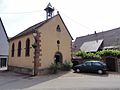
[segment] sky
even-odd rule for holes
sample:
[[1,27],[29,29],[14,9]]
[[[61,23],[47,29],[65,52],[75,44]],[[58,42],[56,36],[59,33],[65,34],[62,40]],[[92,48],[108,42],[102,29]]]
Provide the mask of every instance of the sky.
[[69,31],[74,39],[77,37],[84,36],[84,35],[93,34],[96,30],[96,32],[100,32],[109,30],[120,27],[120,5],[120,0],[0,0],[0,16],[3,22],[5,28],[8,35],[8,37],[12,37],[26,29],[31,26],[46,19],[46,13],[44,10],[48,4],[50,2],[53,7],[55,8],[54,15],[56,15],[56,13],[58,10]]

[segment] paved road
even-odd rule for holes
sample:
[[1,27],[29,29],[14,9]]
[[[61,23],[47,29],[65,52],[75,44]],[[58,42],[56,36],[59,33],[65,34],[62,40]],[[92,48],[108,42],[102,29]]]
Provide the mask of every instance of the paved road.
[[0,72],[0,90],[120,90],[120,74],[114,73],[112,73],[108,75],[103,75],[89,74],[79,74],[71,72],[68,72],[60,73],[56,75],[49,75],[41,76],[31,77],[27,75],[18,74],[10,72]]

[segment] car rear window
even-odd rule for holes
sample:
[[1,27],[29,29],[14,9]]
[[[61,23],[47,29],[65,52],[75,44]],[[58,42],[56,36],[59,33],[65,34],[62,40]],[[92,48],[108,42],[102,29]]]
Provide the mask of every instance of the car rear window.
[[102,64],[99,62],[93,62],[92,64],[97,66],[101,66]]
[[93,64],[90,62],[85,62],[85,65],[90,66]]

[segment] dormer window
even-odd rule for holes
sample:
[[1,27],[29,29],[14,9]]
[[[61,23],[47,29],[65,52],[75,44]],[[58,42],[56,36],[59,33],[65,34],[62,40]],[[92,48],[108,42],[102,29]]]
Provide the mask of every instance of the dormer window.
[[61,32],[60,26],[58,25],[56,29],[57,32]]

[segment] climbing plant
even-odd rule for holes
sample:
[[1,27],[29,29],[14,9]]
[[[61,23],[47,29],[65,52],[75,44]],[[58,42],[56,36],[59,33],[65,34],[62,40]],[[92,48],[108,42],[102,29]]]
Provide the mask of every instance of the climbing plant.
[[84,59],[100,59],[102,58],[98,55],[94,53],[87,53],[83,51],[80,51],[76,53],[76,56],[80,57],[79,56],[83,58]]
[[89,51],[89,53],[82,51],[78,51],[76,54],[76,56],[81,57],[84,59],[101,59],[102,57],[109,56],[116,57],[120,58],[120,51],[118,50],[101,50],[103,51],[99,51],[95,53],[90,53]]
[[117,57],[119,58],[120,56],[120,51],[118,50],[104,50],[96,52],[96,54],[101,56],[102,57],[108,56]]

